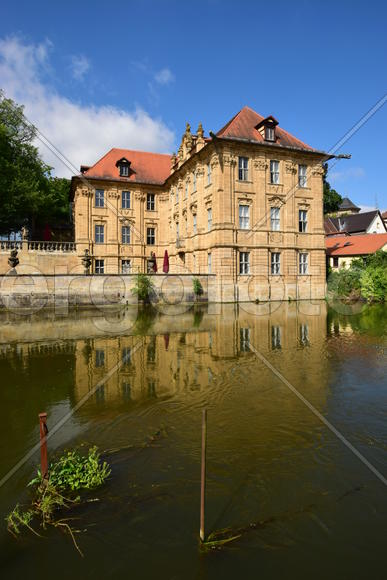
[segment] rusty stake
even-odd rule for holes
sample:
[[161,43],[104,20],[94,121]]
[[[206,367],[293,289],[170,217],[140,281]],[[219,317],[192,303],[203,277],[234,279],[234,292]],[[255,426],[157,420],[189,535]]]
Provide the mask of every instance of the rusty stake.
[[207,433],[207,411],[208,410],[204,409],[202,415],[202,438],[201,461],[201,493],[200,516],[200,539],[203,543],[205,539],[205,497],[206,475],[206,455]]
[[43,479],[48,479],[48,465],[47,442],[47,437],[48,432],[47,423],[47,413],[40,413],[39,416],[40,440],[41,456],[41,473]]

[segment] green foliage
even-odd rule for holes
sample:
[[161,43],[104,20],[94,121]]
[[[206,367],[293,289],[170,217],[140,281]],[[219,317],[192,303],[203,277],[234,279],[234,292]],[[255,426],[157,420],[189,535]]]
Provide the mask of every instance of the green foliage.
[[342,202],[342,198],[340,194],[336,190],[332,189],[328,181],[327,182],[328,164],[326,163],[324,164],[323,187],[323,194],[324,210],[324,214],[333,212],[337,211],[339,207]]
[[199,296],[203,294],[203,288],[201,283],[199,279],[195,277],[194,279],[193,277],[193,291],[195,295],[195,296]]
[[386,299],[387,293],[387,268],[380,266],[374,267],[368,265],[361,275],[361,294],[367,301],[372,302],[374,301],[378,302],[382,302]]
[[155,291],[154,285],[149,276],[140,272],[136,277],[135,286],[131,290],[132,294],[138,297],[139,300],[145,301],[149,301],[151,296]]
[[387,295],[387,252],[379,251],[374,254],[369,256],[366,260],[360,259],[353,260],[349,268],[341,268],[337,271],[331,271],[328,276],[328,291],[331,295],[350,300],[362,298],[370,302],[385,302]]
[[27,225],[32,229],[37,222],[43,223],[52,219],[69,219],[69,203],[68,196],[70,188],[70,183],[67,179],[51,178],[51,168],[42,161],[39,155],[38,150],[33,144],[36,134],[36,129],[26,119],[23,112],[23,107],[19,106],[10,99],[6,99],[0,90],[0,233],[6,234],[12,231],[18,231],[23,225]]
[[106,462],[101,462],[97,447],[92,447],[89,451],[88,455],[82,455],[77,451],[68,451],[56,462],[50,466],[49,475],[50,484],[60,491],[70,490],[75,491],[82,489],[93,489],[103,484],[110,474],[110,469]]
[[74,497],[74,492],[84,489],[90,490],[102,485],[110,474],[111,470],[106,462],[101,461],[97,448],[93,446],[85,456],[76,451],[69,451],[65,453],[56,461],[49,466],[49,479],[43,479],[39,470],[37,476],[28,485],[35,488],[31,507],[23,512],[18,504],[6,518],[8,531],[17,536],[21,531],[21,526],[26,527],[35,534],[39,536],[32,526],[33,520],[37,520],[44,530],[48,525],[62,528],[70,534],[77,550],[81,553],[74,537],[74,531],[65,520],[56,518],[56,514],[61,510],[67,509],[81,501],[79,496]]

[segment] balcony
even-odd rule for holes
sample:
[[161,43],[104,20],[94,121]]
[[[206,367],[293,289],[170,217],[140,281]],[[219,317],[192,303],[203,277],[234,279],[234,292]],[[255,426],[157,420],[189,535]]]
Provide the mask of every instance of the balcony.
[[28,251],[59,252],[63,253],[76,252],[76,242],[44,241],[27,241],[28,246],[27,247]]

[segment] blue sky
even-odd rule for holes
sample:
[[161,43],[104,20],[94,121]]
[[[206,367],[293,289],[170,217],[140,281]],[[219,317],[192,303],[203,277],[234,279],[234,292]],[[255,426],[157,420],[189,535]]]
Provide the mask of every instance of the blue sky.
[[[189,2],[141,0],[117,3],[99,2],[19,2],[2,0],[0,28],[0,85],[8,95],[26,106],[26,114],[75,166],[91,163],[112,146],[171,152],[176,149],[188,119],[194,131],[201,120],[206,132],[218,129],[246,103],[263,115],[274,114],[281,126],[316,148],[328,150],[386,93],[387,8],[384,2],[281,1],[269,2],[214,0]],[[384,178],[386,161],[387,105],[384,105],[341,149],[353,155],[351,161],[339,161],[331,170],[330,182],[343,195],[364,206],[387,207],[387,186]],[[59,175],[68,174],[68,170],[42,145],[42,154]]]

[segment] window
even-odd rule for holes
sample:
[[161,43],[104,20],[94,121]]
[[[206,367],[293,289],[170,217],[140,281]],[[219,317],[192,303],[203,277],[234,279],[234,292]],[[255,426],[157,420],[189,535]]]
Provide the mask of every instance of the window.
[[104,243],[104,225],[95,224],[95,243],[100,244]]
[[122,390],[123,398],[127,400],[130,400],[131,398],[131,385],[129,382],[125,381],[123,381],[122,384]]
[[129,347],[124,347],[122,350],[122,361],[123,365],[129,365],[131,362],[131,348]]
[[121,163],[119,166],[120,172],[120,176],[127,177],[129,176],[129,165],[125,163]]
[[197,215],[195,214],[193,214],[193,233],[196,234],[197,232]]
[[208,274],[211,274],[212,272],[212,254],[210,253],[208,253]]
[[298,167],[298,181],[299,187],[303,188],[307,187],[307,167],[306,165],[300,164]]
[[239,228],[242,229],[249,229],[249,209],[250,209],[248,205],[244,205],[240,204],[239,207]]
[[281,347],[281,328],[278,326],[272,326],[271,329],[271,341],[272,349],[280,349]]
[[334,258],[333,256],[333,267],[338,268],[339,266],[339,259],[336,255]]
[[248,328],[240,328],[240,351],[243,352],[249,352],[250,350],[250,329]]
[[309,334],[308,325],[306,324],[301,324],[299,330],[299,334],[300,344],[301,346],[305,346],[309,345]]
[[301,233],[305,233],[307,230],[307,211],[305,210],[299,210],[299,232]]
[[148,227],[147,230],[147,245],[155,245],[155,228],[153,227]]
[[250,270],[250,264],[249,260],[250,256],[249,252],[240,252],[239,257],[239,272],[242,276],[243,275],[249,274]]
[[271,160],[270,163],[270,183],[275,184],[279,184],[280,181],[279,176],[279,161],[275,160]]
[[196,171],[194,171],[193,174],[193,187],[192,191],[195,192],[196,192],[197,188],[197,178]]
[[95,192],[95,207],[104,207],[104,190],[96,189]]
[[122,243],[125,244],[130,244],[131,238],[131,231],[130,226],[122,226]]
[[123,274],[130,274],[131,272],[131,260],[127,259],[123,259],[121,262],[121,270]]
[[280,229],[280,208],[274,207],[273,206],[270,210],[271,228],[272,231],[279,231]]
[[271,255],[271,274],[274,275],[279,275],[280,273],[280,253],[278,252],[272,252]]
[[266,126],[265,129],[265,140],[270,141],[275,141],[275,131],[274,127]]
[[308,274],[308,254],[306,253],[300,253],[299,256],[299,273],[300,275],[304,275]]
[[151,193],[148,193],[147,196],[147,210],[150,211],[154,211],[155,209],[155,194]]
[[208,208],[207,211],[207,217],[208,227],[208,231],[211,231],[212,227],[212,208]]
[[238,172],[239,180],[243,181],[247,181],[248,179],[248,158],[246,157],[239,157],[238,160],[238,167],[239,171]]
[[95,366],[98,367],[104,366],[105,362],[105,354],[104,350],[100,349],[96,349],[95,354]]
[[95,262],[95,274],[104,274],[104,260],[102,259],[96,259]]
[[208,185],[211,184],[212,175],[211,174],[211,166],[209,162],[207,165],[207,183]]
[[121,197],[122,203],[122,209],[130,209],[131,205],[131,198],[130,191],[122,191],[122,199]]

